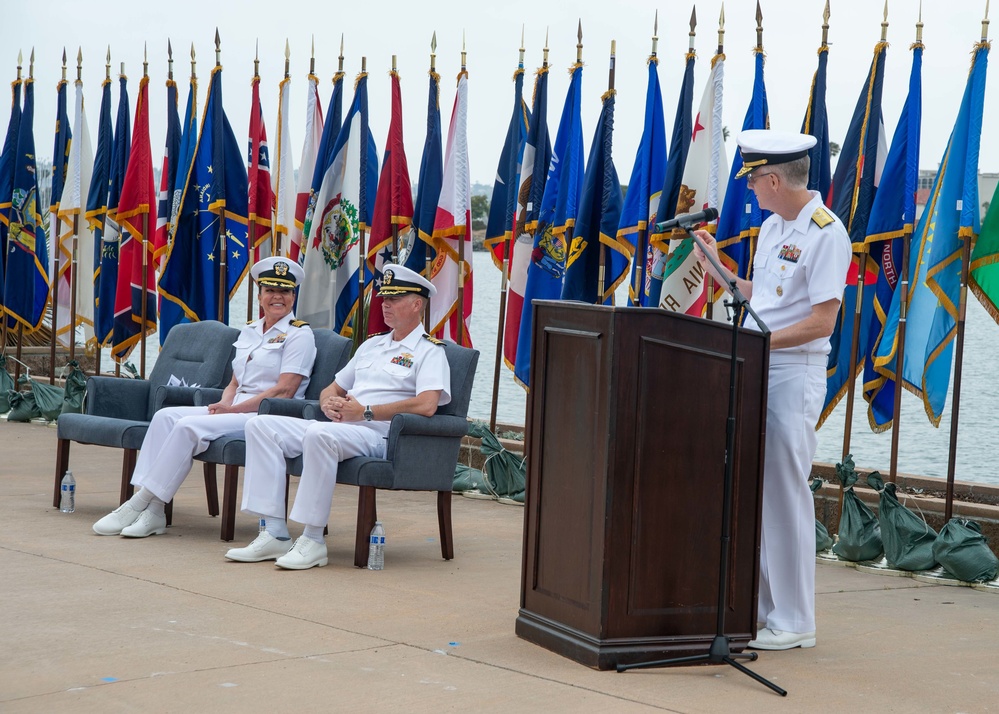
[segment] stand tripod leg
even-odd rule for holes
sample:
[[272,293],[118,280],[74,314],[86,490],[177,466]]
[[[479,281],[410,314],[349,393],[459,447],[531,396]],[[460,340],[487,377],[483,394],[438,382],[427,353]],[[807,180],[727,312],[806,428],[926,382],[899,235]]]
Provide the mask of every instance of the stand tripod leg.
[[[787,691],[766,679],[760,675],[739,663],[733,658],[738,657],[743,658],[747,655],[741,655],[738,654],[725,657],[723,661],[760,683],[766,686],[778,694],[783,697],[787,697]],[[755,656],[749,658],[755,660]],[[749,653],[754,655],[757,653]]]

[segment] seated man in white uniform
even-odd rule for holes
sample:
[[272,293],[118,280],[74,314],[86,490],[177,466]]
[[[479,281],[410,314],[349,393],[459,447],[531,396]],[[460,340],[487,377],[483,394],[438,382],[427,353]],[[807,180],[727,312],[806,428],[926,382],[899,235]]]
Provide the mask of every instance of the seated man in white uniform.
[[212,440],[228,433],[241,431],[265,398],[304,398],[317,352],[313,333],[307,323],[293,319],[295,289],[304,272],[295,261],[273,256],[260,261],[251,268],[251,275],[258,285],[258,300],[263,317],[243,327],[234,345],[233,374],[219,401],[206,407],[167,407],[156,412],[145,435],[131,482],[140,488],[131,499],[94,524],[93,529],[98,535],[119,535],[136,538],[166,533],[165,503],[171,501],[191,469],[194,456],[204,451]]
[[[421,323],[427,301],[437,291],[430,281],[404,266],[386,265],[379,291],[385,323],[392,331],[369,338],[321,394],[320,405],[330,423],[268,415],[255,416],[246,425],[246,461],[242,510],[264,519],[266,528],[248,547],[229,549],[226,559],[242,562],[276,561],[277,566],[288,569],[305,569],[328,564],[328,552],[323,533],[329,517],[339,461],[360,456],[384,457],[390,422],[394,414],[409,413],[432,417],[438,406],[450,403],[450,372],[442,342],[424,333]],[[289,518],[305,525],[303,533],[292,546],[285,517],[286,489],[286,457],[304,456],[303,473]]]
[[[758,612],[758,634],[748,647],[770,650],[815,647],[815,518],[813,500],[808,483],[817,442],[815,428],[826,393],[826,363],[852,256],[850,237],[838,218],[825,207],[818,192],[808,190],[809,150],[817,143],[813,136],[767,130],[744,131],[737,138],[744,166],[736,177],[746,176],[761,208],[774,212],[762,223],[752,269],[752,280],[738,279],[736,284],[771,331]],[[719,277],[699,248],[697,258],[725,286],[734,276],[727,270]],[[714,238],[704,230],[696,232],[710,250],[717,254]],[[756,329],[755,320],[748,319],[745,326]]]

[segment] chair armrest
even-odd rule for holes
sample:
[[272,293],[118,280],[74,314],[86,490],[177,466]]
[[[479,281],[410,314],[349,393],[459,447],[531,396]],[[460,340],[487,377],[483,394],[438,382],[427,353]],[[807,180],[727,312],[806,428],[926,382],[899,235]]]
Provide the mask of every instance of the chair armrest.
[[306,413],[308,407],[313,404],[318,405],[318,401],[287,398],[267,398],[262,401],[258,410],[258,414],[266,414],[299,418],[310,418]]
[[86,414],[138,421],[147,421],[149,417],[148,412],[150,383],[145,380],[97,376],[91,376],[87,381]]
[[222,397],[224,390],[219,388],[202,387],[194,389],[194,406],[206,406],[218,402]]
[[331,421],[320,408],[318,400],[307,400],[306,399],[302,417],[309,420],[313,420],[323,422],[329,422]]
[[466,418],[453,415],[438,415],[427,417],[410,414],[400,414],[393,417],[386,447],[386,458],[393,462],[393,488],[407,490],[450,490],[460,447],[461,439],[467,434],[468,422]]
[[388,438],[390,443],[401,436],[415,435],[420,436],[451,437],[464,437],[468,430],[468,418],[451,415],[436,415],[432,417],[428,417],[412,414],[397,414],[392,420]]
[[195,406],[198,388],[193,387],[160,385],[156,389],[153,400],[154,406],[154,412],[164,407],[181,406]]

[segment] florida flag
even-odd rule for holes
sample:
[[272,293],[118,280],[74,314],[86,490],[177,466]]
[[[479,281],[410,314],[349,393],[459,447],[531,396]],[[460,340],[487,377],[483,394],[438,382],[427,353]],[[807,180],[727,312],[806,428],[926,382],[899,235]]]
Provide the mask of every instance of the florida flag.
[[[457,89],[446,148],[442,188],[437,209],[433,233],[433,244],[437,253],[431,271],[431,280],[437,288],[437,294],[431,299],[430,322],[434,334],[445,336],[466,347],[472,347],[468,327],[472,313],[472,273],[471,258],[472,252],[470,206],[471,191],[467,142],[467,72],[462,71],[458,77]],[[464,260],[459,262],[459,241],[464,243]],[[459,283],[463,289],[462,303],[459,307]]]

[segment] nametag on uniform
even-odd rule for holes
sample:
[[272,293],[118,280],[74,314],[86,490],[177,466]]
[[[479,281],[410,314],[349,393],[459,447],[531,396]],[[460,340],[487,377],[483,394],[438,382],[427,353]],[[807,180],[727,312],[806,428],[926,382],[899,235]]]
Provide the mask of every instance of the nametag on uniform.
[[793,244],[785,244],[779,252],[778,258],[793,263],[797,263],[800,257],[801,249]]
[[409,368],[413,367],[413,355],[410,353],[403,353],[391,359],[391,363],[403,366]]
[[283,343],[286,339],[287,333],[282,333],[268,340],[269,344],[279,343]]

